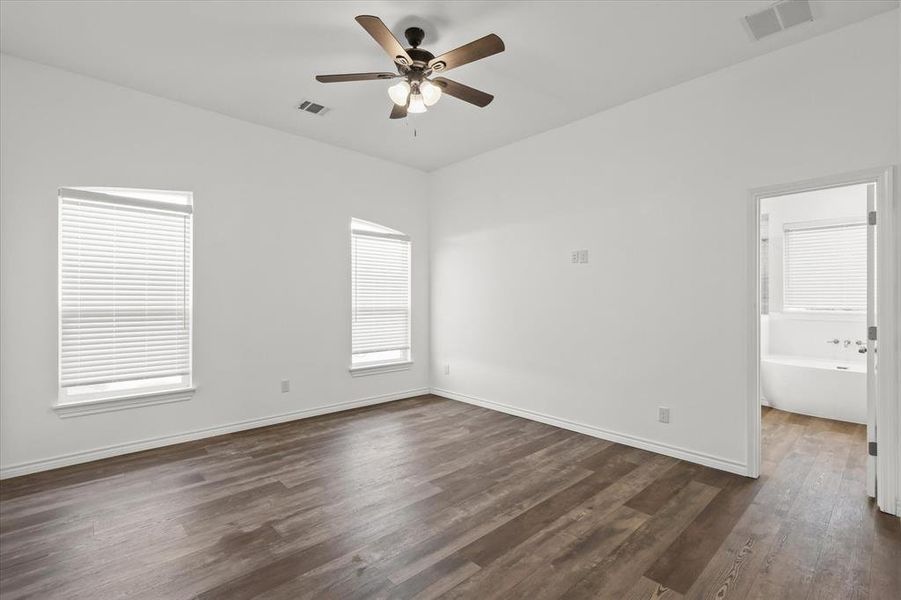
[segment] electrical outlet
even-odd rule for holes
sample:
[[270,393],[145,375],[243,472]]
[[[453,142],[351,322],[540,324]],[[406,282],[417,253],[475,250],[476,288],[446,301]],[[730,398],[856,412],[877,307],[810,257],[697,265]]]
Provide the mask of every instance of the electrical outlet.
[[450,364],[445,364],[444,367],[444,374],[446,375],[450,375]]
[[667,407],[658,407],[658,421],[662,423],[670,423],[670,409]]
[[576,264],[579,262],[580,254],[579,250],[575,250],[571,252],[571,263]]
[[589,262],[589,251],[586,249],[584,249],[579,251],[579,263],[583,263],[584,264]]
[[290,380],[286,379],[282,379],[284,380],[281,380],[281,391],[282,393],[286,393],[290,391]]

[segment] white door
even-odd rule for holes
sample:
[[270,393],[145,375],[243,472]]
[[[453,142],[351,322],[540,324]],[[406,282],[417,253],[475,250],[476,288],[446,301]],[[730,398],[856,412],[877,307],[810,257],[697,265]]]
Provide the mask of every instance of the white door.
[[867,466],[867,494],[871,497],[876,497],[876,465],[877,457],[871,449],[875,448],[877,438],[876,433],[877,381],[876,373],[878,356],[876,347],[877,343],[872,334],[877,324],[876,282],[876,227],[872,217],[876,214],[875,184],[868,184],[867,189],[868,224],[867,231],[867,383],[867,449],[868,453]]

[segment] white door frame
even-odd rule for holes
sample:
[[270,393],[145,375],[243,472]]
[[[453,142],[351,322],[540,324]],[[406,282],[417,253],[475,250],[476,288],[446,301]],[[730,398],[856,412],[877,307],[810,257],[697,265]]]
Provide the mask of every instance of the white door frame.
[[750,298],[748,318],[749,350],[748,354],[747,409],[748,420],[747,445],[748,477],[759,477],[761,457],[760,382],[759,254],[760,234],[760,200],[765,198],[840,186],[868,183],[875,183],[877,200],[877,233],[878,243],[877,280],[879,368],[877,372],[876,416],[878,456],[876,501],[881,510],[897,515],[901,514],[901,405],[901,331],[901,277],[899,273],[901,244],[896,236],[901,235],[901,213],[896,208],[895,168],[890,166],[750,190],[748,206],[748,294]]

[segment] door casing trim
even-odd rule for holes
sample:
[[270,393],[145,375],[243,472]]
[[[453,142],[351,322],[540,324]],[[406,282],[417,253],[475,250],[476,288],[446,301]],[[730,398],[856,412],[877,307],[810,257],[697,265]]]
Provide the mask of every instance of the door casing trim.
[[876,415],[878,452],[876,501],[881,510],[893,514],[901,513],[901,393],[901,334],[899,330],[901,310],[901,260],[900,256],[901,214],[897,209],[898,183],[897,166],[886,166],[802,181],[756,188],[749,191],[747,206],[748,235],[747,242],[748,304],[747,327],[749,343],[747,357],[747,464],[749,477],[759,477],[761,457],[760,381],[759,258],[759,227],[760,201],[765,198],[856,184],[871,183],[876,185],[878,254],[876,278],[879,282],[877,301],[879,308],[878,338],[880,367],[877,373]]

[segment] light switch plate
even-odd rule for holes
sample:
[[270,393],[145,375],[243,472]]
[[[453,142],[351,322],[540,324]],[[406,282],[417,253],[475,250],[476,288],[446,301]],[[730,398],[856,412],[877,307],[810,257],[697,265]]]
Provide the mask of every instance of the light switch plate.
[[290,391],[290,380],[286,379],[282,379],[284,380],[281,380],[281,391],[282,393],[286,393]]

